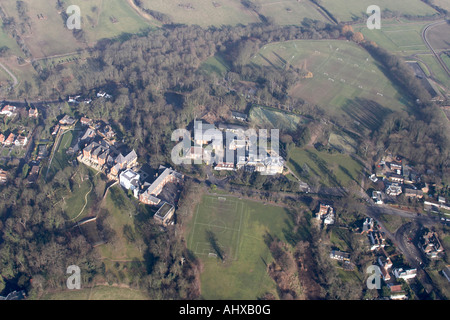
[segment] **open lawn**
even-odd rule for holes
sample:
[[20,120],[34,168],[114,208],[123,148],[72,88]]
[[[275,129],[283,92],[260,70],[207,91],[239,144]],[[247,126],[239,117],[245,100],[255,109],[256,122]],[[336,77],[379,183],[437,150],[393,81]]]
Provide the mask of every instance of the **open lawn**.
[[352,42],[335,40],[318,41],[299,40],[270,44],[265,46],[251,59],[251,63],[259,64],[281,69],[287,64],[304,69],[313,73],[313,78],[299,80],[297,84],[290,89],[289,94],[296,98],[301,98],[309,102],[326,108],[329,113],[336,116],[346,114],[353,118],[361,113],[374,113],[374,117],[385,113],[386,109],[396,110],[405,109],[408,104],[394,85],[384,74],[383,70],[379,68],[377,62],[365,51]]
[[62,170],[68,166],[69,157],[66,153],[67,150],[71,145],[74,134],[72,130],[69,130],[64,133],[60,139],[60,141],[56,151],[54,154],[52,161],[48,170],[47,178],[50,179],[59,171]]
[[253,106],[249,113],[249,118],[252,123],[262,128],[268,129],[273,128],[291,131],[295,131],[300,124],[306,122],[306,119],[298,115],[278,110],[265,107]]
[[[59,10],[53,1],[41,1],[23,0],[27,8],[26,15],[29,17],[30,25],[23,28],[23,38],[32,54],[33,58],[40,58],[74,52],[81,48],[85,48],[87,42],[90,46],[97,41],[104,38],[114,38],[127,33],[136,33],[149,27],[149,23],[130,7],[127,1],[117,0],[101,0],[83,1],[79,0],[67,1],[69,0],[62,1],[63,10]],[[62,13],[66,10],[69,5],[76,5],[80,7],[81,15],[81,32],[84,38],[80,38],[81,41],[77,41],[70,30],[66,26]],[[16,1],[3,1],[2,6],[7,15],[14,18],[16,22],[20,23],[24,19],[19,15],[16,5]]]
[[256,0],[253,2],[261,4],[261,8],[260,13],[264,15],[265,17],[273,19],[274,22],[280,25],[300,25],[304,18],[308,18],[314,20],[319,20],[326,21],[326,19],[310,1],[305,1],[289,0],[285,1],[273,0]]
[[74,185],[72,193],[66,198],[64,200],[65,205],[63,207],[69,219],[73,219],[78,221],[85,217],[88,212],[89,206],[93,199],[93,195],[92,188],[93,190],[93,185],[89,179],[85,179],[80,185]]
[[168,15],[172,22],[191,25],[198,25],[203,27],[214,26],[229,25],[246,24],[260,21],[256,13],[244,7],[239,0],[229,0],[225,1],[221,0],[214,1],[206,0],[191,0],[187,2],[179,1],[149,0],[141,0],[144,8],[156,11]]
[[120,186],[117,185],[110,188],[103,203],[103,207],[107,209],[109,213],[109,217],[107,218],[109,227],[114,231],[117,237],[117,241],[103,245],[99,249],[102,255],[102,257],[110,261],[113,260],[125,260],[130,261],[135,258],[142,260],[142,254],[134,244],[128,242],[124,235],[124,228],[127,224],[134,233],[134,226],[133,219],[129,214],[132,204],[125,193]]
[[423,55],[418,55],[418,58],[424,62],[430,70],[434,79],[435,79],[441,84],[447,88],[447,90],[450,90],[450,78],[439,63],[438,62],[434,55],[430,54],[421,54]]
[[79,290],[65,290],[54,292],[44,294],[40,299],[43,300],[147,300],[148,298],[143,292],[129,288],[125,288],[113,286],[108,286],[98,285],[93,288],[83,288]]
[[[263,237],[268,233],[285,241],[285,235],[290,225],[290,219],[286,210],[280,207],[266,206],[262,203],[225,196],[205,196],[197,208],[193,218],[188,227],[186,236],[188,248],[194,252],[201,260],[205,268],[201,276],[201,291],[204,299],[255,299],[266,292],[270,292],[277,296],[274,282],[267,273],[267,265],[272,262],[272,257]],[[223,257],[223,261],[219,257]]]
[[366,12],[368,7],[371,5],[378,5],[382,11],[387,10],[395,12],[400,12],[405,15],[418,16],[430,16],[436,14],[438,12],[420,0],[397,0],[393,1],[389,0],[378,0],[376,3],[371,0],[321,0],[322,6],[332,13],[335,18],[339,21],[352,21],[360,18],[364,18],[369,16]]
[[337,154],[331,154],[326,151],[319,152],[314,147],[299,148],[295,147],[291,152],[289,161],[287,164],[292,171],[299,177],[308,181],[314,185],[319,183],[325,186],[334,187],[346,187],[351,180],[358,182],[358,177],[362,170],[362,166],[348,155],[336,153]]

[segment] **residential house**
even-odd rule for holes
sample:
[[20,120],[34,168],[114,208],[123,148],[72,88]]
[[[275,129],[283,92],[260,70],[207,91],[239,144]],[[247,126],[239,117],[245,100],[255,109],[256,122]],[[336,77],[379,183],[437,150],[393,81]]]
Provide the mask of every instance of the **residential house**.
[[77,121],[68,115],[65,115],[60,121],[59,119],[59,124],[62,125],[68,125],[68,126],[72,125]]
[[323,220],[325,225],[334,224],[335,215],[334,214],[334,210],[332,206],[324,204],[320,204],[319,211],[317,214],[316,218],[319,220]]
[[398,279],[402,279],[406,281],[407,280],[415,278],[417,275],[417,269],[408,269],[406,270],[402,268],[397,268],[393,270],[393,273],[397,280]]
[[392,184],[388,186],[386,190],[386,194],[390,196],[397,196],[401,194],[402,193],[402,189],[401,186],[395,185],[397,184]]
[[169,168],[162,167],[163,170],[161,174],[157,176],[157,177],[148,187],[145,191],[139,194],[139,201],[146,204],[154,205],[156,201],[156,197],[160,194],[163,188],[166,184],[170,182],[179,183],[184,179],[183,175]]
[[6,137],[2,134],[0,132],[0,144],[4,144],[5,140]]
[[232,113],[232,117],[237,120],[243,121],[247,121],[248,117],[247,114],[239,112],[234,111],[230,112]]
[[382,197],[382,195],[380,191],[373,191],[372,196],[372,198],[376,204],[380,205],[383,204]]
[[59,124],[58,126],[57,124],[54,128],[53,132],[52,130],[52,135],[56,135],[58,132],[60,128]]
[[423,198],[423,192],[422,190],[418,190],[409,188],[405,188],[404,191],[405,196],[412,198],[416,198],[419,199]]
[[330,258],[333,259],[340,261],[350,261],[350,254],[345,252],[343,252],[336,250],[332,250],[330,253]]
[[441,196],[438,197],[438,202],[442,204],[445,204],[446,202],[446,201],[445,197]]
[[394,173],[392,173],[388,175],[388,181],[395,183],[402,184],[404,183],[404,177],[402,175]]
[[85,126],[89,126],[92,125],[93,121],[94,120],[85,117],[81,117],[80,119],[80,123]]
[[119,175],[119,181],[121,186],[125,188],[127,190],[132,190],[139,189],[139,187],[140,175],[134,171],[130,169],[128,169],[124,171]]
[[7,171],[6,171],[2,169],[0,169],[0,183],[3,183],[7,181]]
[[175,211],[175,208],[170,204],[166,202],[165,201],[157,211],[154,216],[154,220],[155,218],[156,220],[164,225],[168,225]]
[[369,231],[368,234],[368,238],[370,246],[370,250],[372,251],[383,247],[385,246],[385,240],[381,232],[377,231]]
[[6,115],[8,117],[15,116],[16,114],[16,112],[15,112],[17,108],[14,106],[9,105],[5,105],[0,112],[0,115]]
[[17,146],[26,146],[27,142],[28,142],[28,138],[24,136],[20,135],[15,139],[14,144]]
[[45,158],[47,155],[47,146],[45,145],[39,145],[38,147],[38,151],[37,160],[39,160]]
[[13,145],[13,144],[15,140],[15,135],[12,133],[11,132],[6,140],[5,139],[4,145],[7,146]]
[[235,170],[234,165],[234,163],[230,162],[219,162],[214,168],[214,170],[223,171],[233,171]]
[[28,111],[28,117],[31,118],[38,118],[39,113],[37,108],[30,108]]
[[390,299],[395,300],[404,300],[408,297],[402,288],[402,285],[398,284],[388,284],[388,286],[391,292]]
[[424,234],[421,240],[421,248],[424,253],[429,257],[432,258],[436,258],[438,257],[440,253],[444,251],[444,249],[441,244],[436,233],[434,232],[429,232],[425,234]]

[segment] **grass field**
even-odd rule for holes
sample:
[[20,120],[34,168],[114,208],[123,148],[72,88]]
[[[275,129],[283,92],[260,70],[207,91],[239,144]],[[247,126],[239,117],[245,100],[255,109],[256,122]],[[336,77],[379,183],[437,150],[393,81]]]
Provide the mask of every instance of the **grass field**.
[[[24,0],[28,8],[27,14],[30,18],[31,26],[26,28],[23,37],[34,58],[39,58],[74,52],[78,49],[86,47],[83,43],[75,40],[71,31],[66,27],[66,23],[63,19],[54,2],[50,1],[40,1]],[[116,0],[99,0],[85,1],[77,0],[69,1],[63,1],[64,10],[70,5],[79,5],[81,12],[81,29],[84,33],[86,40],[90,45],[103,38],[113,38],[125,33],[136,33],[149,27],[149,23],[130,7],[126,1]],[[22,21],[17,10],[15,1],[4,1],[2,5],[7,15],[14,18],[17,23]]]
[[[270,252],[264,241],[264,237],[267,232],[284,240],[284,234],[289,227],[290,221],[287,211],[282,207],[266,206],[261,203],[230,197],[209,196],[205,195],[200,203],[190,224],[187,228],[187,245],[201,260],[204,266],[204,270],[201,276],[201,291],[204,299],[254,299],[269,291],[277,296],[274,283],[267,272],[267,266],[272,260]],[[224,262],[218,258],[218,249],[225,258]],[[211,241],[211,233],[215,240]]]
[[310,146],[306,148],[294,148],[291,153],[290,159],[287,165],[298,176],[311,182],[315,181],[325,186],[333,187],[346,186],[352,180],[358,182],[358,176],[362,170],[362,166],[348,155],[342,154],[330,154],[326,151],[320,152]]
[[305,69],[313,73],[313,78],[300,80],[297,85],[290,89],[289,94],[294,97],[303,99],[311,103],[324,107],[331,115],[341,115],[350,111],[345,109],[367,109],[367,103],[383,106],[392,110],[404,109],[408,104],[393,84],[384,74],[376,62],[369,54],[354,43],[336,40],[318,41],[299,40],[279,43],[273,43],[265,46],[251,59],[251,63],[259,64],[282,69],[286,63]]
[[66,290],[48,293],[41,297],[41,300],[149,300],[145,293],[133,289],[110,286],[102,286],[98,285],[93,288],[83,288],[79,290]]
[[104,208],[106,208],[110,215],[108,219],[108,223],[117,236],[118,240],[113,245],[109,244],[103,245],[99,248],[103,258],[110,260],[128,260],[130,261],[135,258],[143,261],[142,254],[135,245],[126,241],[123,232],[125,225],[129,225],[134,231],[134,225],[133,220],[129,215],[130,210],[129,206],[133,206],[122,188],[116,185],[110,188],[103,204]]
[[81,186],[75,185],[73,191],[68,198],[65,198],[65,202],[64,209],[69,219],[76,219],[77,222],[82,219],[88,212],[89,206],[93,199],[93,194],[92,190],[93,186],[90,180],[86,179],[79,185]]
[[300,124],[301,124],[307,121],[301,116],[277,110],[264,107],[253,106],[249,113],[249,118],[252,123],[262,128],[270,129],[272,128],[295,131]]
[[163,13],[170,16],[172,22],[193,25],[198,25],[203,27],[214,26],[229,25],[246,24],[260,21],[257,15],[243,6],[239,0],[229,0],[225,1],[221,0],[214,1],[206,0],[191,0],[187,2],[177,1],[151,0],[142,0],[143,6],[145,8]]
[[299,25],[305,17],[314,20],[319,20],[326,21],[323,15],[321,15],[314,5],[309,1],[305,1],[289,0],[281,2],[277,0],[255,0],[255,3],[259,3],[262,7],[260,11],[264,16],[272,18],[274,22],[280,25]]
[[439,63],[438,62],[436,58],[431,54],[424,54],[422,55],[418,55],[418,59],[419,58],[428,66],[432,73],[435,79],[439,82],[449,90],[450,90],[450,78]]
[[351,21],[360,18],[370,16],[365,12],[369,6],[375,4],[379,6],[382,12],[385,10],[389,10],[395,12],[400,12],[406,15],[419,16],[425,16],[437,14],[435,10],[421,1],[419,0],[397,0],[393,1],[387,0],[379,0],[375,3],[370,0],[322,0],[321,3],[338,21]]
[[450,11],[450,2],[447,1],[449,0],[432,0],[432,2],[433,4],[438,6],[448,11]]
[[449,50],[450,48],[450,24],[446,23],[444,24],[438,25],[430,29],[427,33],[428,38],[430,43],[434,50],[438,51],[443,50]]

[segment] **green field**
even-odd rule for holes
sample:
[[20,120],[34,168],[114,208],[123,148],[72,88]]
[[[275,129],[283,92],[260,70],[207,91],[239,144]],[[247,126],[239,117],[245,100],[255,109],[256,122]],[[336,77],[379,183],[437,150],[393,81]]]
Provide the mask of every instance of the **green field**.
[[100,285],[93,288],[83,288],[79,290],[68,290],[70,289],[55,292],[47,293],[40,298],[42,300],[148,300],[148,298],[143,292],[129,288],[125,288],[110,286],[100,286]]
[[295,98],[301,98],[309,102],[326,108],[329,113],[336,116],[356,109],[367,109],[367,105],[372,105],[372,111],[379,113],[376,109],[383,106],[392,110],[403,110],[408,104],[393,84],[384,74],[376,62],[367,52],[351,42],[335,40],[320,41],[299,40],[270,44],[265,46],[251,59],[251,63],[282,69],[286,63],[305,69],[313,73],[313,79],[302,79],[289,90],[289,94]]
[[[265,293],[270,292],[277,296],[274,282],[267,273],[267,266],[272,260],[270,252],[264,241],[264,237],[267,232],[284,240],[284,233],[289,227],[289,217],[285,208],[270,206],[266,206],[262,203],[224,196],[222,201],[218,196],[204,196],[202,201],[198,206],[191,222],[187,229],[187,245],[201,260],[205,270],[201,275],[201,287],[202,297],[206,299],[255,299]],[[211,234],[215,237],[215,241],[211,242]],[[224,262],[218,258],[221,254],[224,258]]]
[[362,168],[361,164],[354,160],[348,155],[336,153],[337,154],[331,154],[325,151],[320,152],[310,146],[306,148],[294,148],[290,155],[290,159],[287,165],[299,177],[308,181],[314,184],[319,183],[325,186],[334,187],[347,186],[351,180],[358,182],[358,177],[361,172]]
[[322,6],[332,13],[335,18],[339,21],[352,21],[356,19],[367,17],[370,16],[365,12],[370,5],[378,5],[382,11],[387,10],[394,12],[401,12],[402,14],[416,16],[430,16],[438,13],[434,9],[419,0],[397,0],[393,1],[389,0],[379,0],[375,2],[371,0],[321,0]]
[[[30,19],[31,27],[26,27],[22,36],[32,54],[33,58],[40,58],[74,52],[78,49],[86,47],[85,43],[77,41],[73,36],[55,5],[55,2],[49,1],[40,1],[24,0],[28,8],[27,13]],[[121,35],[125,33],[138,33],[140,30],[149,28],[149,23],[130,7],[127,1],[117,0],[93,0],[88,2],[79,0],[69,1],[63,1],[64,10],[70,5],[79,5],[81,12],[81,30],[84,35],[84,39],[87,43],[92,44],[103,38],[113,38]],[[22,21],[17,10],[15,1],[4,1],[2,5],[7,15],[14,18],[17,23]]]
[[108,224],[115,233],[118,239],[114,244],[109,244],[103,245],[99,248],[103,258],[105,258],[109,261],[114,260],[126,260],[130,261],[135,258],[142,261],[142,254],[135,245],[126,241],[123,232],[125,225],[129,225],[134,231],[134,224],[133,219],[128,215],[132,210],[132,204],[121,187],[116,185],[109,189],[103,205],[109,212]]
[[433,75],[434,80],[435,79],[441,84],[447,88],[447,90],[450,90],[450,78],[442,67],[434,56],[435,55],[429,54],[424,54],[422,55],[418,55],[418,59],[419,57],[429,68]]
[[206,0],[191,0],[187,2],[177,1],[151,0],[142,0],[143,6],[145,8],[163,13],[169,16],[172,22],[193,25],[198,25],[204,27],[213,26],[247,24],[260,21],[257,15],[243,6],[239,0],[229,0],[225,1],[221,0],[214,1]]
[[280,110],[263,107],[253,106],[249,113],[249,118],[251,122],[259,127],[268,129],[273,128],[287,130],[295,131],[300,124],[306,122],[304,118],[298,115],[280,111]]
[[323,15],[321,15],[314,5],[309,1],[305,1],[289,0],[281,2],[277,0],[255,0],[255,3],[261,4],[261,8],[260,12],[266,17],[273,19],[274,22],[280,25],[300,25],[304,18],[308,18],[314,20],[319,20],[326,21]]
[[93,199],[93,194],[92,190],[93,186],[90,180],[86,179],[79,185],[74,185],[72,193],[68,197],[63,200],[65,204],[63,208],[69,219],[73,219],[77,221],[81,220],[88,213],[88,209]]

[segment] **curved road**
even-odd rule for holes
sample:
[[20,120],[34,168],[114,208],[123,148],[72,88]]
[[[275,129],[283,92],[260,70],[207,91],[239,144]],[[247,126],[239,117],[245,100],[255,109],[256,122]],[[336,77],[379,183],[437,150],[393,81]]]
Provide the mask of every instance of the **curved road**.
[[441,21],[434,22],[426,26],[422,32],[422,38],[424,42],[436,58],[441,65],[444,70],[446,71],[448,76],[450,77],[450,71],[449,69],[438,53],[434,50],[429,41],[427,37],[427,32],[432,28],[439,25],[445,24],[448,22],[445,20],[439,20]]

